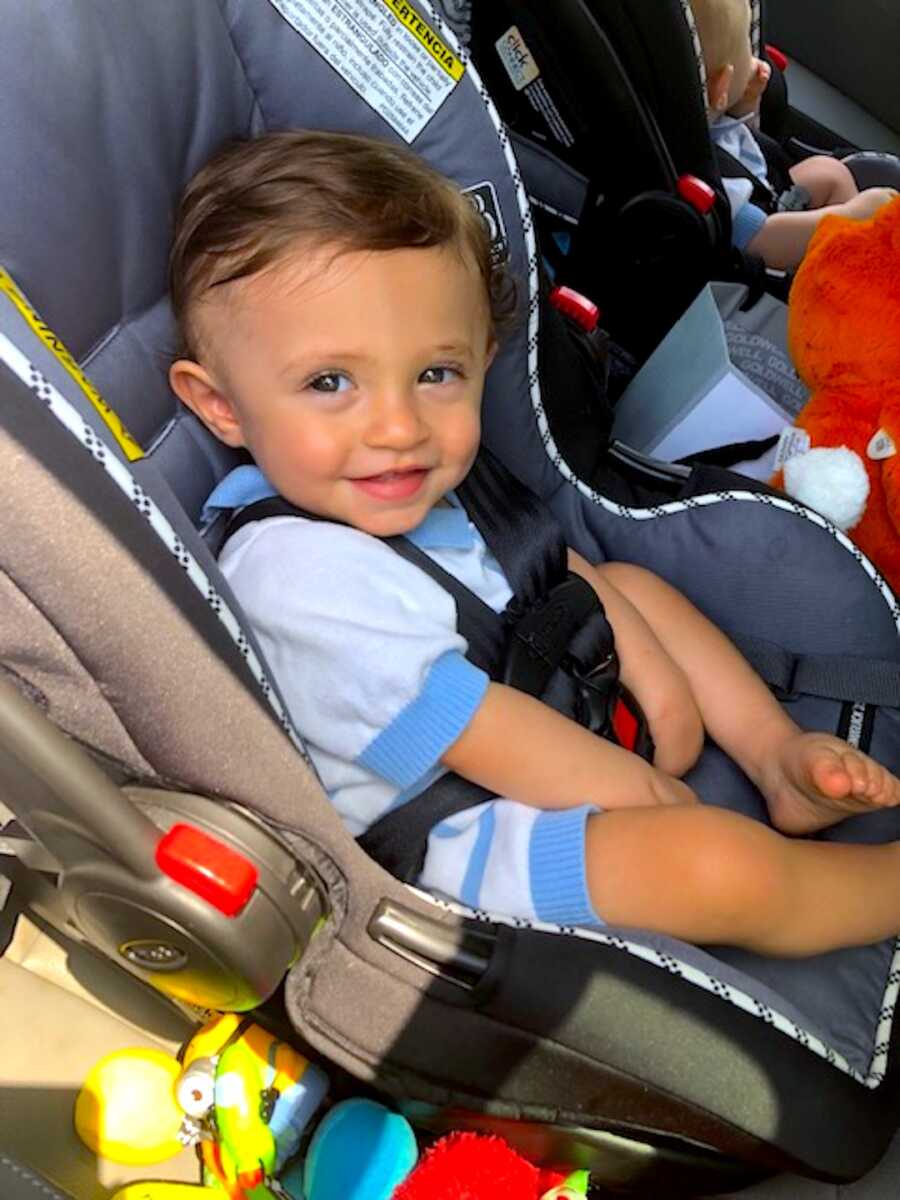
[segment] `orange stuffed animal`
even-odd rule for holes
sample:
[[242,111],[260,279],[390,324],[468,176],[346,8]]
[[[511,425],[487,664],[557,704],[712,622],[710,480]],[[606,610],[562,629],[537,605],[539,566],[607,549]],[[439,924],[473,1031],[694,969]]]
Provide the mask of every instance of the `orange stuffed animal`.
[[789,306],[789,347],[797,370],[813,394],[795,424],[809,435],[811,449],[788,460],[771,482],[847,531],[896,592],[900,594],[900,199],[894,199],[866,222],[830,214],[822,220],[793,283]]

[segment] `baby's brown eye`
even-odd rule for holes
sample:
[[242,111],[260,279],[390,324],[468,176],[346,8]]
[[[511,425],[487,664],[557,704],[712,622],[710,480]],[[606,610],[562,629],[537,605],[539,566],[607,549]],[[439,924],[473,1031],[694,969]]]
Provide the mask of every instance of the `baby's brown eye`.
[[459,372],[453,368],[448,366],[431,366],[423,371],[419,378],[420,382],[427,384],[440,384],[445,383],[458,376]]
[[339,371],[325,371],[307,384],[314,391],[346,391],[351,381]]

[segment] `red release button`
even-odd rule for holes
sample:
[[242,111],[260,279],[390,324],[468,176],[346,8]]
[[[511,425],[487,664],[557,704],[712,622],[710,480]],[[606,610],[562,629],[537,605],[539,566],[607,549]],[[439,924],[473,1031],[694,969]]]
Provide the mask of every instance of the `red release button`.
[[765,48],[767,59],[783,73],[788,69],[789,61],[786,55],[776,47],[769,44],[767,44]]
[[677,181],[677,189],[680,196],[702,215],[706,215],[714,208],[716,201],[716,194],[711,186],[693,175],[684,175]]
[[559,311],[574,321],[588,333],[592,332],[596,327],[599,321],[600,313],[598,306],[580,293],[566,286],[561,286],[552,289],[549,295],[550,303]]
[[254,864],[226,845],[202,831],[186,824],[177,824],[161,838],[156,850],[156,863],[163,873],[205,900],[226,916],[233,917],[240,913],[252,895],[258,879],[258,870]]

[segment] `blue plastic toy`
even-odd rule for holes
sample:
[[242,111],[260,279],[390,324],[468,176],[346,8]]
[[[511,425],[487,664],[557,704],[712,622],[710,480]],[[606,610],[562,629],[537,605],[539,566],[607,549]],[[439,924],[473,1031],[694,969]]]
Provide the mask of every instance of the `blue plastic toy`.
[[418,1152],[412,1128],[402,1116],[375,1102],[365,1099],[352,1099],[336,1105],[321,1122],[311,1141],[305,1162],[303,1181],[305,1200],[389,1200],[394,1190],[407,1176],[417,1161]]

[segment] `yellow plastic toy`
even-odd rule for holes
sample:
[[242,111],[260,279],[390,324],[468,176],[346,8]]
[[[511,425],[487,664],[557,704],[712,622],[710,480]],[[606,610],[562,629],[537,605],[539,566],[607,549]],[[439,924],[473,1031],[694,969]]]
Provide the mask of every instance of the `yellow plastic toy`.
[[157,1049],[133,1048],[108,1054],[92,1067],[76,1099],[74,1118],[76,1131],[83,1142],[95,1153],[116,1162],[132,1165],[147,1165],[159,1163],[178,1154],[184,1147],[178,1136],[185,1115],[175,1099],[175,1084],[182,1070],[176,1059]]
[[114,1194],[111,1200],[223,1200],[223,1193],[217,1188],[174,1182],[143,1182],[129,1185]]
[[[207,1182],[215,1181],[227,1195],[242,1199],[245,1194],[259,1200],[271,1194],[267,1186],[298,1146],[301,1132],[327,1091],[327,1079],[319,1068],[259,1026],[233,1014],[226,1014],[202,1028],[187,1045],[183,1057],[183,1070],[175,1093],[197,1137]],[[215,1134],[211,1140],[203,1136],[211,1121]]]

